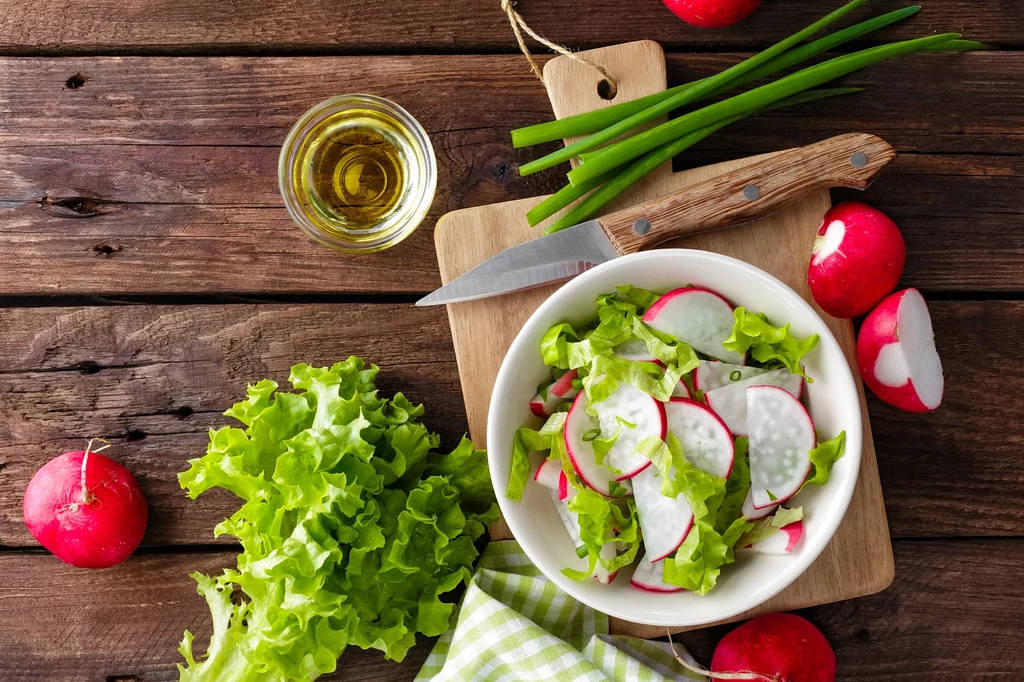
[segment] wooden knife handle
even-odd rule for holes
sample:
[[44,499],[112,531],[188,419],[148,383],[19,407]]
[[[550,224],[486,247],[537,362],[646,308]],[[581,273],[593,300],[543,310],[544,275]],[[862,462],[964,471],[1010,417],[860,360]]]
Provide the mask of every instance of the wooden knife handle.
[[784,151],[764,160],[684,189],[597,219],[616,250],[623,255],[651,248],[671,238],[728,227],[765,216],[817,190],[839,187],[865,189],[896,156],[895,150],[880,137],[859,133],[836,136],[811,145]]

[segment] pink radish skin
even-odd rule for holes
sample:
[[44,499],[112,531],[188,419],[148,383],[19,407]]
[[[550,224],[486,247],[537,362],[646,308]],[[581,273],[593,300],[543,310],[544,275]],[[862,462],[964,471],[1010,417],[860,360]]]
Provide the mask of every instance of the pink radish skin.
[[834,652],[823,634],[807,620],[794,614],[774,613],[755,618],[725,635],[716,647],[710,669],[717,673],[738,673],[746,671],[758,673],[766,678],[787,682],[834,682],[837,668]]
[[751,482],[750,495],[755,509],[762,509],[783,503],[798,492],[811,469],[809,453],[816,445],[816,433],[812,419],[803,404],[786,390],[773,386],[753,386],[747,389],[748,419],[750,430],[748,451],[750,460]]
[[661,560],[653,562],[649,561],[645,555],[640,558],[636,565],[634,573],[630,581],[631,585],[643,591],[662,593],[674,593],[683,591],[683,588],[665,583],[663,579],[663,564]]
[[911,288],[892,294],[864,319],[857,341],[857,357],[861,375],[868,386],[883,401],[900,409],[919,413],[933,411],[941,405],[944,383],[941,361],[935,348],[931,319],[924,299],[916,289]]
[[561,466],[561,462],[557,459],[549,459],[542,462],[539,466],[533,477],[535,481],[548,488],[557,490],[560,483],[560,478],[564,475]]
[[546,398],[540,393],[531,400],[529,404],[532,413],[541,418],[550,417],[559,405],[574,398],[577,392],[573,387],[572,383],[578,375],[577,370],[572,370],[562,375],[559,379],[548,386]]
[[643,317],[643,321],[655,330],[668,334],[688,344],[694,349],[712,357],[736,364],[745,364],[745,356],[724,348],[722,344],[731,334],[734,323],[733,308],[729,302],[715,292],[697,287],[685,287],[668,292],[656,301]]
[[74,451],[56,457],[37,471],[26,489],[23,504],[23,512],[26,525],[35,539],[61,560],[76,567],[96,569],[105,568],[119,564],[130,556],[142,540],[148,520],[146,500],[136,480],[126,468],[104,455],[94,452]]
[[762,0],[663,0],[667,7],[677,16],[686,22],[694,26],[704,28],[723,28],[731,26],[743,20],[755,11],[760,4]]
[[838,318],[850,318],[866,313],[895,288],[903,272],[906,254],[904,239],[895,223],[883,213],[862,203],[850,201],[838,204],[830,209],[825,215],[816,237],[808,269],[808,282],[815,302],[827,313]]
[[780,555],[791,553],[799,546],[804,534],[803,520],[786,525],[779,529],[778,532],[749,545],[745,549],[757,554]]

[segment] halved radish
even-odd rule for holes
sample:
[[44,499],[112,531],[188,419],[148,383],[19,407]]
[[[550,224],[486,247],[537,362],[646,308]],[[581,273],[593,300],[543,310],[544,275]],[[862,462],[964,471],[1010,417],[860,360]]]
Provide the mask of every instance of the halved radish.
[[671,291],[662,296],[644,315],[643,321],[654,329],[670,335],[686,343],[699,352],[732,363],[745,364],[745,356],[723,348],[722,343],[731,335],[734,323],[732,306],[723,298],[714,292],[694,287],[688,287]]
[[652,561],[658,561],[674,553],[683,542],[693,525],[693,515],[688,503],[682,494],[672,498],[665,496],[661,491],[662,482],[661,473],[656,467],[649,467],[630,480],[646,550]]
[[726,424],[708,407],[687,398],[672,398],[665,406],[666,417],[668,430],[679,439],[684,454],[688,462],[704,472],[720,478],[728,478],[733,466],[735,453],[735,442]]
[[[638,444],[650,436],[664,438],[666,429],[664,409],[661,403],[627,382],[618,382],[616,390],[604,400],[593,404],[597,417],[592,416],[586,412],[586,392],[581,393],[570,408],[565,427],[565,443],[574,467],[587,485],[604,494],[608,494],[610,480],[623,480],[631,478],[650,465],[650,460],[635,452]],[[591,437],[585,440],[586,433],[599,433],[601,438],[609,438],[617,432],[618,437],[605,457],[605,465],[598,464]],[[609,469],[614,469],[620,472],[617,476]]]
[[[556,490],[549,490],[560,518],[574,545],[577,549],[585,546],[580,536],[580,527],[577,514],[568,509],[568,501],[575,493],[574,489],[563,499]],[[602,583],[606,584],[611,582],[619,571],[610,572],[598,561],[592,577]],[[617,554],[615,542],[608,542],[602,546],[600,554],[606,560],[614,559]]]
[[786,369],[780,369],[749,378],[705,393],[705,399],[708,405],[724,422],[734,435],[748,435],[747,412],[747,389],[752,386],[778,386],[798,398],[802,395],[803,378],[790,372]]
[[644,554],[638,561],[633,575],[630,581],[631,585],[645,591],[664,593],[682,592],[684,588],[666,583],[663,578],[663,561],[650,562]]
[[940,407],[944,389],[944,378],[940,359],[936,350],[931,319],[924,299],[916,289],[911,288],[888,296],[864,321],[857,340],[857,356],[861,374],[865,382],[880,399],[898,408],[913,412],[927,412]]
[[554,490],[558,490],[560,478],[563,474],[560,460],[556,459],[548,459],[541,463],[534,475],[534,480],[544,486]]
[[559,405],[575,398],[577,391],[572,385],[578,374],[577,370],[570,370],[564,374],[557,380],[548,386],[546,390],[546,397],[539,392],[529,403],[531,411],[536,415],[543,418],[551,416]]
[[753,505],[753,498],[749,490],[743,504],[741,512],[748,521],[756,521],[765,518],[773,513],[781,503],[774,503],[761,509],[755,509]]
[[825,215],[817,233],[808,270],[808,283],[815,302],[826,312],[835,317],[850,318],[866,313],[895,288],[903,272],[906,254],[904,239],[895,223],[882,212],[859,202],[850,201],[834,205]]
[[627,360],[643,362],[644,361],[656,361],[656,358],[650,353],[644,340],[639,338],[635,338],[618,345],[613,350],[613,354]]
[[754,553],[772,555],[778,555],[791,553],[798,547],[803,538],[804,532],[803,520],[781,527],[776,533],[760,539],[744,548]]
[[702,360],[693,375],[694,388],[707,392],[761,375],[766,374],[769,370],[757,367],[731,364],[718,361],[712,361]]
[[800,489],[812,466],[809,453],[816,445],[816,435],[813,423],[807,411],[799,400],[786,390],[775,386],[753,386],[747,389],[749,437],[749,453],[751,477],[751,493],[754,509],[760,509],[786,501]]

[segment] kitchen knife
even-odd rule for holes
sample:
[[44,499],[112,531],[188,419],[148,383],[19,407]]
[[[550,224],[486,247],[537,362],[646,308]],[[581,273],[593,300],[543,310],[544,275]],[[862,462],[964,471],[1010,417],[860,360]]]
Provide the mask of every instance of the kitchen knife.
[[[504,250],[415,303],[420,306],[462,302],[518,291],[569,279],[618,256],[643,251],[672,238],[729,227],[761,218],[813,192],[834,187],[865,189],[896,156],[896,151],[881,138],[863,133],[839,135],[808,146],[788,150],[737,170],[643,203]],[[810,244],[794,244],[793,248],[810,248]]]

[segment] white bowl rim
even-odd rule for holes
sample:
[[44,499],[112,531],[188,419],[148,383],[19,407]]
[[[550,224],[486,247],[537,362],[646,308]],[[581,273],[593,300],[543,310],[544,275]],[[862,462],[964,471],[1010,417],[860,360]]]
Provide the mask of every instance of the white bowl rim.
[[[578,587],[582,584],[558,572],[547,571],[538,560],[538,552],[528,533],[523,539],[514,531],[516,513],[509,514],[509,505],[520,504],[505,497],[506,481],[498,481],[493,463],[499,450],[510,457],[508,445],[495,448],[496,436],[492,431],[493,420],[488,417],[487,436],[487,449],[492,481],[501,512],[513,535],[532,563],[550,580],[575,599],[607,615],[636,623],[667,627],[700,626],[731,618],[758,606],[788,587],[807,570],[831,541],[846,513],[859,477],[862,442],[862,431],[848,432],[844,457],[854,473],[842,487],[831,491],[831,498],[837,510],[814,546],[806,546],[799,556],[793,558],[793,566],[774,588],[763,593],[760,599],[753,599],[705,619],[669,618],[654,619],[638,617],[589,598],[588,594]],[[818,327],[819,343],[843,359],[839,380],[853,393],[853,407],[858,423],[864,424],[860,399],[851,369],[839,344],[818,313],[798,294],[776,277],[745,261],[713,252],[693,249],[658,249],[620,257],[600,265],[569,281],[550,296],[534,311],[511,343],[496,377],[488,409],[488,416],[504,393],[500,390],[516,370],[506,361],[509,357],[520,354],[531,336],[532,329],[570,292],[585,287],[590,280],[602,275],[605,270],[622,267],[628,262],[683,257],[736,267],[748,272],[810,315]],[[713,591],[702,599],[713,599]]]

